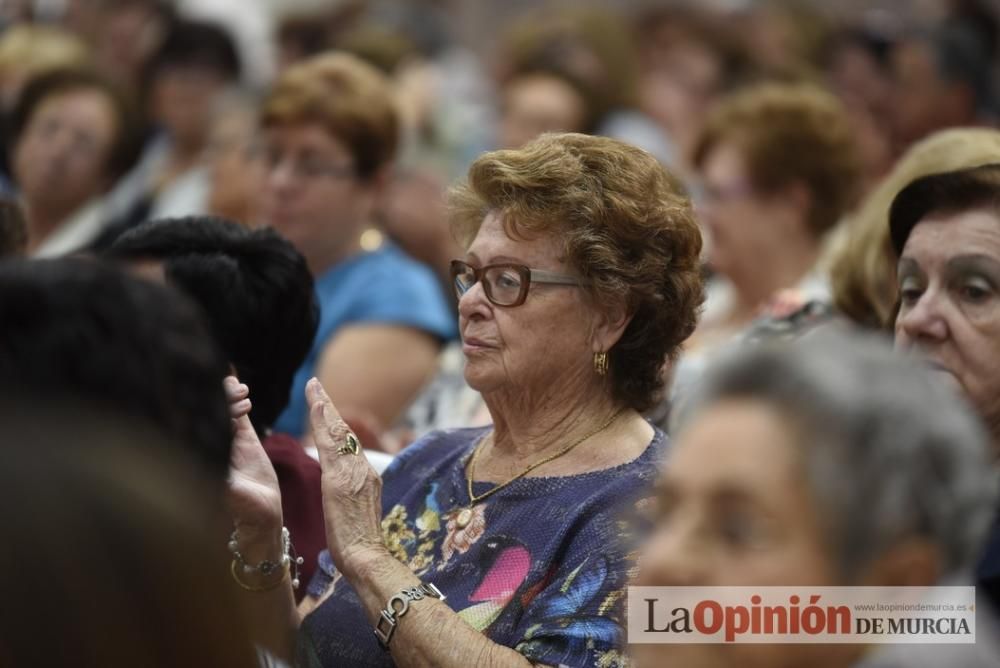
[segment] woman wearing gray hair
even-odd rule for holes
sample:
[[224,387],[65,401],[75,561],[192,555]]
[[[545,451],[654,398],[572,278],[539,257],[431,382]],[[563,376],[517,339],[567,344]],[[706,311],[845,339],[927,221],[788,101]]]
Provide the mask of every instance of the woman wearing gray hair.
[[[875,341],[826,332],[777,348],[766,346],[748,348],[716,365],[675,414],[674,443],[660,477],[657,527],[641,558],[637,584],[654,586],[924,586],[968,583],[990,519],[995,496],[985,436],[976,419],[945,386]],[[977,644],[948,646],[904,645],[867,655],[864,646],[791,644],[635,645],[631,648],[640,666],[839,666],[1000,665],[1000,654],[986,622],[979,617]]]

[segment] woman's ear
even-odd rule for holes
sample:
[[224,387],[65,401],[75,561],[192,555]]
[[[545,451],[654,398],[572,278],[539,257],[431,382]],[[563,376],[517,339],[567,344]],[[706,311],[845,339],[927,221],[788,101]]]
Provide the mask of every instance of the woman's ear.
[[635,314],[627,312],[625,305],[617,304],[607,309],[602,309],[596,320],[593,335],[593,348],[595,353],[608,351],[618,342]]

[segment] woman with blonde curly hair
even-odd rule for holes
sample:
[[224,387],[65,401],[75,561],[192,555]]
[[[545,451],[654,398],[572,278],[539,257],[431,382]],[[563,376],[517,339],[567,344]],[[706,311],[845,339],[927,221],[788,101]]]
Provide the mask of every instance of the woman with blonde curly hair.
[[[452,193],[453,227],[467,250],[451,264],[468,384],[482,393],[493,420],[492,426],[432,433],[405,450],[380,479],[357,449],[357,442],[316,380],[306,387],[313,435],[320,451],[328,546],[301,610],[294,612],[285,572],[236,571],[241,583],[254,590],[256,608],[272,630],[287,628],[276,616],[283,609],[294,624],[303,613],[297,654],[303,665],[333,666],[610,665],[622,659],[624,594],[635,551],[633,524],[624,521],[650,493],[666,437],[640,415],[656,401],[663,384],[660,370],[694,328],[702,296],[699,257],[702,242],[689,203],[670,174],[647,152],[611,139],[575,134],[545,135],[519,149],[486,153],[471,166],[468,179]],[[233,545],[248,562],[281,559],[281,503],[273,473],[245,421],[237,432],[237,469],[233,475],[237,530]],[[277,638],[276,649],[291,654],[288,640]]]

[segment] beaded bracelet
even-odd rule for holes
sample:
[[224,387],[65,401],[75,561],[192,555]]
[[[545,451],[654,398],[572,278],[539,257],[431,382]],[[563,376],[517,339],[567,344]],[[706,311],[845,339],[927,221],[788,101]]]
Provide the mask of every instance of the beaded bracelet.
[[[238,530],[234,529],[228,543],[228,548],[233,557],[231,572],[234,579],[242,588],[251,591],[266,591],[274,588],[279,585],[290,568],[294,568],[293,576],[291,581],[293,588],[298,588],[300,583],[299,577],[300,573],[299,568],[305,560],[298,556],[291,541],[290,532],[286,527],[282,527],[281,536],[282,554],[279,560],[275,562],[265,559],[256,565],[248,564],[239,550],[239,537]],[[253,586],[247,584],[240,579],[238,572],[250,575],[257,574],[267,577],[281,569],[282,577],[271,584],[262,586]]]

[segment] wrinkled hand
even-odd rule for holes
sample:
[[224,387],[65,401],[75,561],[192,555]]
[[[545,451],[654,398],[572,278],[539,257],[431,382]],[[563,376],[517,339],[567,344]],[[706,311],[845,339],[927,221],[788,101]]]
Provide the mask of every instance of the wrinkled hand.
[[249,388],[234,377],[230,376],[223,381],[230,404],[230,414],[233,426],[233,438],[227,498],[228,507],[234,523],[242,538],[251,542],[266,538],[273,539],[280,531],[282,524],[281,498],[276,474],[248,417],[250,411]]
[[309,415],[313,439],[318,451],[322,474],[322,490],[327,543],[335,565],[349,579],[372,560],[389,555],[383,543],[381,528],[381,478],[368,462],[362,451],[356,455],[339,453],[338,449],[345,444],[348,428],[318,380],[314,378],[306,385],[306,397],[310,408]]

